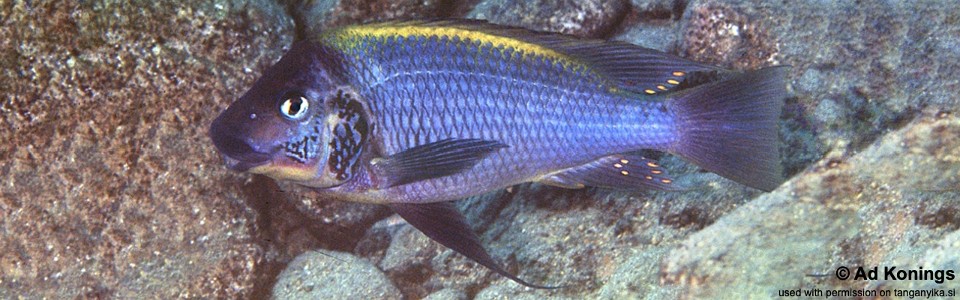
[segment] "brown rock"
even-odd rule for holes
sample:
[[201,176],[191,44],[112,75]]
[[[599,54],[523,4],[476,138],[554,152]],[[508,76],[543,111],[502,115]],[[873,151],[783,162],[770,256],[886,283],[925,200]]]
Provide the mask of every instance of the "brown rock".
[[287,0],[294,8],[290,11],[296,19],[301,30],[298,34],[309,37],[329,28],[347,25],[392,20],[427,19],[452,16],[453,11],[464,10],[441,0],[403,0],[395,1],[373,0],[349,1],[336,0],[322,1],[307,1]]
[[0,84],[5,93],[0,112],[4,130],[0,130],[1,227],[5,233],[0,238],[0,297],[30,296],[55,298],[94,297],[138,298],[147,297],[235,298],[249,295],[255,280],[254,270],[263,258],[263,250],[256,244],[256,214],[245,205],[240,187],[244,178],[225,170],[206,135],[208,123],[255,79],[255,75],[290,42],[291,23],[282,14],[282,9],[271,3],[224,1],[193,5],[175,1],[140,3],[102,1],[24,2],[4,3],[0,31]]

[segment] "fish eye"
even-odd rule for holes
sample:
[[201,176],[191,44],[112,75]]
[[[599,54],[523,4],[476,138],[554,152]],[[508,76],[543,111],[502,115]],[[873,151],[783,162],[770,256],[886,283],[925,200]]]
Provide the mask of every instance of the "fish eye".
[[307,116],[309,106],[309,102],[305,95],[299,92],[290,92],[285,94],[281,103],[279,109],[281,114],[285,117],[291,120],[300,120]]

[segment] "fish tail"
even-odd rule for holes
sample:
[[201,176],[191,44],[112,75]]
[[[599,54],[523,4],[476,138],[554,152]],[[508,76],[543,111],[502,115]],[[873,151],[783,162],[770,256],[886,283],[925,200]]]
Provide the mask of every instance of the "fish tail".
[[679,135],[677,141],[669,148],[670,152],[685,158],[705,169],[745,185],[770,192],[783,182],[782,168],[779,153],[778,122],[786,93],[784,79],[788,67],[771,67],[737,75],[731,78],[687,90],[668,100],[668,106],[675,114]]

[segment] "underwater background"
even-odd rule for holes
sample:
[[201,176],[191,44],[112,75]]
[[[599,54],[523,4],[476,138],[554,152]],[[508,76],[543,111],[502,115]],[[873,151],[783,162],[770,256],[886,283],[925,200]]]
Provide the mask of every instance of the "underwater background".
[[[960,271],[960,39],[960,3],[953,1],[710,1],[658,0],[604,1],[415,0],[305,1],[286,0],[136,1],[0,1],[0,234],[0,298],[365,298],[418,299],[661,298],[775,297],[785,289],[958,289],[960,280],[840,280],[832,274],[841,266]],[[488,249],[510,271],[531,282],[568,286],[554,291],[525,288],[432,241],[379,206],[329,201],[295,187],[227,170],[206,134],[210,122],[253,83],[261,71],[279,59],[291,42],[334,26],[379,20],[448,17],[485,19],[495,23],[633,43],[741,71],[776,65],[790,65],[787,100],[781,120],[782,155],[788,181],[769,194],[734,183],[668,155],[659,158],[677,179],[697,188],[685,192],[568,190],[535,184],[525,184],[458,202]]]

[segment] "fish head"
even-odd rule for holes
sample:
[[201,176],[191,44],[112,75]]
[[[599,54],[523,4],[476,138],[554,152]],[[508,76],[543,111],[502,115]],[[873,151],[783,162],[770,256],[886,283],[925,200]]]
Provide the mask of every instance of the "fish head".
[[215,146],[222,155],[227,166],[232,170],[266,175],[275,179],[289,181],[312,187],[328,187],[341,184],[346,180],[337,178],[337,173],[330,170],[328,161],[334,151],[336,123],[332,119],[336,114],[327,103],[343,93],[344,82],[336,54],[315,43],[297,42],[276,64],[267,69],[248,91],[218,116],[211,124],[209,134]]

